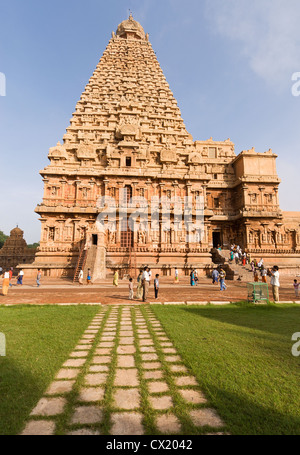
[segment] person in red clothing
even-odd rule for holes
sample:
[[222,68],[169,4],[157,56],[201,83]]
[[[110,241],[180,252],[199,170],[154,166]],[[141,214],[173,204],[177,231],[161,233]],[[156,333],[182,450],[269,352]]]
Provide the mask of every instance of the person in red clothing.
[[9,287],[12,287],[12,281],[11,283],[13,274],[13,268],[10,268],[9,273]]

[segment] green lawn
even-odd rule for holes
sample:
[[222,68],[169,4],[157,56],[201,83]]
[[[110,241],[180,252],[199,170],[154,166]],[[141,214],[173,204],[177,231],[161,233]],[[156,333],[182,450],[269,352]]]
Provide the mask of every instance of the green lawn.
[[0,331],[6,335],[7,348],[6,357],[0,357],[0,435],[8,434],[15,435],[21,431],[25,420],[45,391],[77,342],[93,317],[99,311],[99,307],[79,306],[62,307],[56,306],[35,307],[31,306],[18,306],[6,308],[0,308]]
[[291,338],[293,333],[300,332],[300,308],[295,305],[271,305],[267,306],[241,305],[237,304],[224,307],[200,307],[152,306],[153,310],[185,361],[186,365],[196,376],[206,396],[224,420],[231,434],[300,434],[300,357],[296,358],[291,355],[292,343]]

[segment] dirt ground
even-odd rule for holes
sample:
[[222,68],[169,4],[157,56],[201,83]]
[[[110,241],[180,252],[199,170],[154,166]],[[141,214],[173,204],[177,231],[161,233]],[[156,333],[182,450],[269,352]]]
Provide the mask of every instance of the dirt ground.
[[[69,303],[91,303],[114,304],[123,304],[138,303],[138,300],[130,301],[128,298],[128,280],[120,280],[117,288],[112,285],[112,280],[107,280],[88,286],[84,285],[74,284],[70,281],[65,279],[56,279],[44,278],[39,289],[34,280],[28,280],[25,277],[23,286],[17,286],[15,278],[7,296],[3,296],[0,290],[0,304],[10,304],[14,305],[23,304],[46,304]],[[189,284],[189,277],[182,277],[177,285],[170,277],[161,277],[158,301],[163,303],[167,302],[206,301],[234,301],[247,300],[247,283],[238,281],[228,281],[226,291],[221,292],[218,285],[213,285],[210,278],[199,278],[198,286],[192,287]],[[281,277],[280,298],[282,302],[300,300],[295,297],[293,286],[293,276]],[[154,302],[154,297],[153,282],[149,289],[148,302]],[[270,300],[272,300],[271,286],[269,285]],[[0,285],[2,289],[2,280],[0,280]]]

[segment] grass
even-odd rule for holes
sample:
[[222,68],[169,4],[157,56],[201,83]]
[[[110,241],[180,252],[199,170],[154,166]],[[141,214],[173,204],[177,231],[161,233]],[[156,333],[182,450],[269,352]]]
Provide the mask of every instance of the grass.
[[292,334],[300,331],[300,308],[295,305],[280,305],[258,306],[242,304],[223,307],[152,306],[153,310],[188,367],[196,376],[203,391],[211,404],[225,422],[230,433],[242,435],[247,434],[300,434],[300,400],[299,396],[300,366],[300,358],[293,357],[291,353],[292,343]]
[[99,307],[79,306],[69,307],[47,306],[37,307],[23,306],[0,308],[0,331],[6,335],[6,357],[0,357],[0,435],[14,435],[20,433],[24,423],[32,409],[41,397],[79,339],[94,315],[99,311]]

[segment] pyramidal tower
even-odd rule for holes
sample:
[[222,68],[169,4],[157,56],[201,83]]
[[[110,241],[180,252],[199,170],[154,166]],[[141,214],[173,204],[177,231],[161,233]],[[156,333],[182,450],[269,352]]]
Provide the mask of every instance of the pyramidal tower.
[[[170,275],[175,265],[182,274],[188,275],[191,268],[197,268],[200,274],[208,271],[212,263],[211,249],[219,244],[238,243],[245,248],[269,248],[273,250],[284,245],[282,217],[278,201],[278,178],[275,165],[276,157],[271,150],[265,153],[256,153],[254,149],[235,155],[233,143],[228,139],[219,143],[212,139],[195,142],[186,129],[176,100],[165,78],[154,51],[141,25],[131,16],[118,26],[77,104],[63,140],[49,150],[50,164],[40,172],[44,183],[44,198],[35,210],[40,216],[42,227],[40,247],[33,267],[44,269],[46,275],[77,277],[80,269],[91,268],[94,279],[103,278],[117,269],[122,273],[135,274],[137,269],[146,264],[163,275]],[[187,236],[187,227],[175,213],[174,204],[176,198],[183,201],[188,196],[193,202],[191,223],[196,215],[196,198],[203,200],[203,222],[200,229],[191,237]],[[137,207],[133,200],[138,197],[150,203],[147,216],[150,221],[152,197],[160,200],[157,228],[152,230],[139,216],[136,221],[137,228],[132,231],[128,219]],[[116,222],[112,230],[107,222],[100,230],[97,219],[103,210],[99,201],[103,196],[116,200]],[[128,204],[126,217],[121,216],[120,202],[125,200]],[[167,227],[163,221],[164,211],[168,211],[170,220]],[[300,238],[298,231],[289,241],[299,242]],[[162,203],[165,197],[170,204]]]

